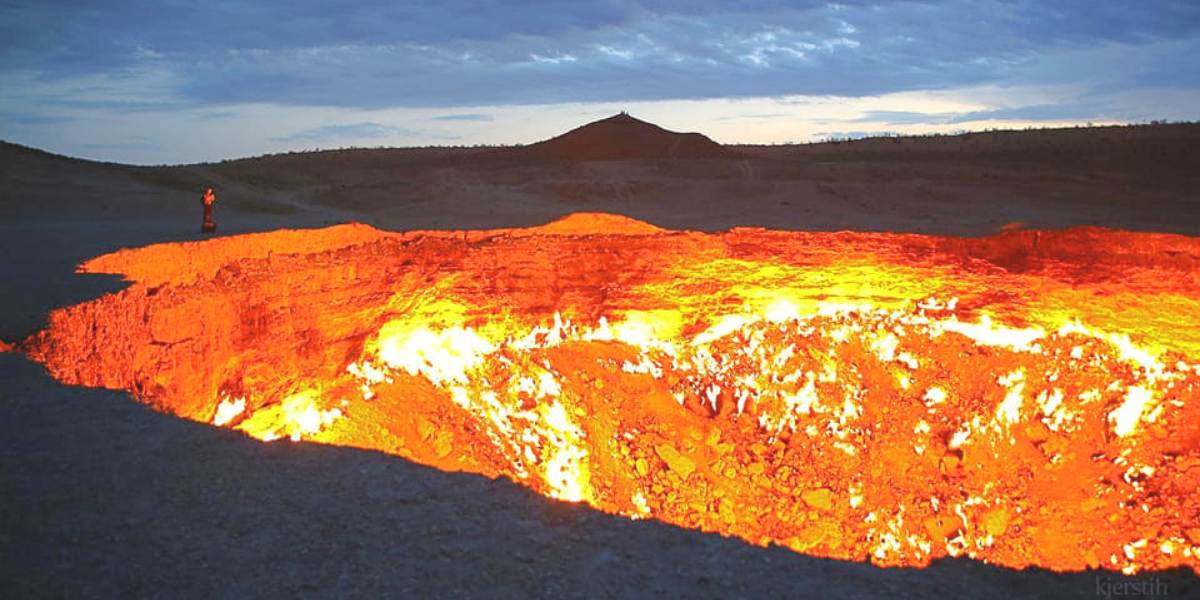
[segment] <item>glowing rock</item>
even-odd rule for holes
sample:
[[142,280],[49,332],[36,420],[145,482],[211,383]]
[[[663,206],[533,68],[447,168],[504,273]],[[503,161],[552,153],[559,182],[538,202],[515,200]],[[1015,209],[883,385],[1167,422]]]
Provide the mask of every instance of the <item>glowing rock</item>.
[[833,505],[833,494],[829,489],[823,488],[805,491],[801,496],[804,502],[811,507],[827,511],[832,509]]
[[677,472],[681,477],[686,479],[696,468],[695,462],[680,453],[672,446],[668,444],[661,444],[655,447],[655,452],[669,467],[673,471]]

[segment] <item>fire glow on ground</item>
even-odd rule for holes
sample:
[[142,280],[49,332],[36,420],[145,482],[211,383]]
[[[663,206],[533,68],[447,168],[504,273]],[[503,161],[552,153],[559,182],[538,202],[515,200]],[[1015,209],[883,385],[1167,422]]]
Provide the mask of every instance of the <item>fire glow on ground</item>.
[[115,252],[84,264],[82,271],[125,274],[134,284],[124,291],[52,313],[49,327],[19,346],[63,382],[128,390],[140,401],[179,416],[235,429],[267,442],[310,441],[380,450],[441,469],[508,477],[545,495],[638,519],[654,519],[819,556],[917,567],[941,556],[966,556],[1007,567],[1099,568],[1130,573],[1182,566],[1200,570],[1200,329],[1200,241],[1181,236],[1081,228],[1059,231],[1013,231],[982,239],[882,233],[803,233],[741,228],[718,234],[670,231],[611,215],[580,214],[536,229],[390,233],[359,225],[249,235]]

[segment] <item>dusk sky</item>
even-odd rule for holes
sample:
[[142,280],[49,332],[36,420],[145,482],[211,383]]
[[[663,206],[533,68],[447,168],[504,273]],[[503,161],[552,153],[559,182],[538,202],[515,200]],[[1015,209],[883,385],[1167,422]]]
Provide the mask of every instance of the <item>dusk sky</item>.
[[522,143],[543,139],[621,110],[674,130],[702,132],[721,142],[774,143],[887,133],[915,133],[1070,124],[1200,119],[1200,1],[1052,0],[887,2],[881,1],[805,2],[613,1],[573,2],[373,1],[361,2],[181,0],[41,2],[0,0],[0,138],[74,156],[146,164],[190,162],[311,148]]

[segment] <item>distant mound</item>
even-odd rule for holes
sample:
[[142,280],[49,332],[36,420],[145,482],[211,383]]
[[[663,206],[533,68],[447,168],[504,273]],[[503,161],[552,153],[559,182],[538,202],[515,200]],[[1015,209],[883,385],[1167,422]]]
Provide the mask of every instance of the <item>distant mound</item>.
[[698,133],[680,133],[669,131],[651,123],[637,119],[625,113],[620,114],[582,126],[557,137],[521,148],[519,152],[542,159],[576,161],[603,160],[707,159],[735,157],[739,154]]

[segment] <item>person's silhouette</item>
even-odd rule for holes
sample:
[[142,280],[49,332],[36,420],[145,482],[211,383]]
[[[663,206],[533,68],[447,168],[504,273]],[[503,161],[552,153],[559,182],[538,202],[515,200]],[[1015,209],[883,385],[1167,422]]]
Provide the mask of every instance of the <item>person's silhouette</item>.
[[205,192],[202,199],[203,205],[203,219],[201,229],[201,233],[211,233],[216,231],[216,224],[212,219],[213,205],[215,202],[215,194],[212,188],[208,187]]

